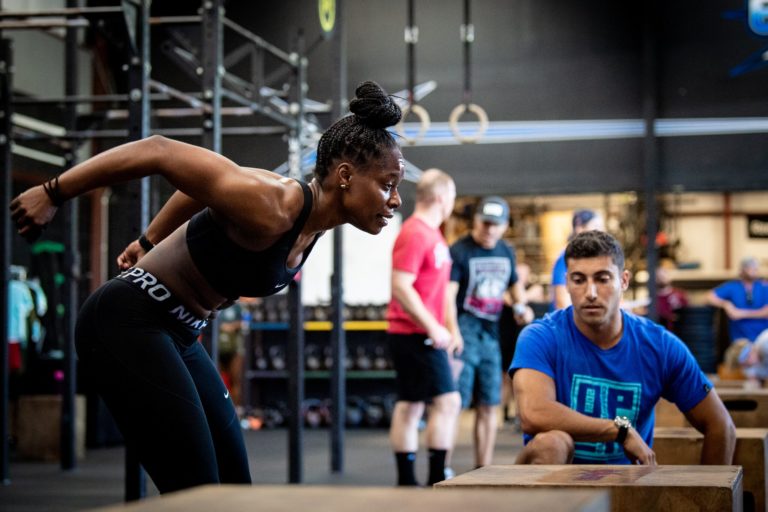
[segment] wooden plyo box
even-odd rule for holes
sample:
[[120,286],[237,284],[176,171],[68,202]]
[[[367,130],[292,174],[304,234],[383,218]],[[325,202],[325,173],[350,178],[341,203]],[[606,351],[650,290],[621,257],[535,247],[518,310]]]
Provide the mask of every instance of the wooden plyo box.
[[[61,419],[62,397],[58,395],[21,395],[18,400],[17,425],[17,447],[20,457],[31,460],[56,461],[60,460]],[[75,457],[82,460],[85,456],[85,418],[86,400],[84,395],[77,395],[75,401]]]
[[768,389],[761,388],[757,389],[716,388],[717,392],[730,414],[736,427],[751,428],[768,428]]
[[436,489],[487,489],[516,488],[579,489],[590,488],[611,491],[611,510],[615,512],[643,512],[660,511],[673,512],[694,510],[699,511],[742,511],[742,469],[738,466],[659,466],[617,465],[507,465],[483,467],[435,485]]
[[[765,511],[767,494],[766,463],[768,459],[768,429],[736,428],[737,440],[734,456],[733,464],[743,467],[744,510]],[[660,427],[655,429],[653,448],[657,458],[657,462],[662,465],[693,465],[699,463],[702,449],[703,435],[693,428],[678,428]]]
[[554,491],[525,489],[494,492],[472,490],[456,493],[437,492],[431,489],[376,487],[308,486],[291,486],[208,485],[127,504],[95,509],[102,512],[161,512],[182,510],[186,512],[235,511],[252,510],[276,512],[399,512],[404,511],[437,512],[501,511],[538,512],[554,510],[566,512],[608,512],[610,505],[608,492],[588,489]]
[[[735,388],[714,388],[728,410],[736,427],[747,428],[768,428],[768,389],[762,388],[755,389]],[[661,398],[655,408],[655,427],[691,427],[690,423],[674,404]]]
[[657,403],[655,407],[655,427],[669,427],[676,428],[691,427],[691,424],[687,420],[682,412],[678,409],[676,405],[662,398]]

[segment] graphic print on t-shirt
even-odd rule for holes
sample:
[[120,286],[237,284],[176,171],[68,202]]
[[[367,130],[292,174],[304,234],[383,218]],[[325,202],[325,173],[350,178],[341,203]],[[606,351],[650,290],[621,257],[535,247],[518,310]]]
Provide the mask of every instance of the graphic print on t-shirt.
[[[620,382],[578,374],[574,374],[572,379],[570,403],[570,408],[591,417],[613,420],[617,416],[626,416],[632,424],[636,426],[642,394],[642,384],[638,382],[632,383]],[[623,448],[617,443],[613,442],[604,443],[578,442],[575,445],[575,458],[599,462],[620,458],[624,456]]]
[[452,262],[451,261],[450,251],[448,247],[445,243],[440,242],[435,245],[433,250],[433,254],[435,263],[435,268],[440,269],[446,263]]
[[511,271],[511,264],[509,258],[497,257],[469,258],[469,278],[463,308],[477,317],[494,321],[498,318],[503,306],[503,293],[508,287]]

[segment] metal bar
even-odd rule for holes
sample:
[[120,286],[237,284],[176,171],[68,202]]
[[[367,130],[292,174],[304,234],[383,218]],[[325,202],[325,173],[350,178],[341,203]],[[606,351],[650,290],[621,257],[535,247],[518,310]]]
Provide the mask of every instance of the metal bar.
[[203,146],[217,153],[221,153],[221,95],[223,67],[223,29],[222,25],[223,7],[221,0],[211,0],[204,2],[203,10],[203,34],[202,76],[203,98],[210,103],[204,113],[203,128]]
[[[14,105],[29,105],[57,103],[84,103],[107,102],[127,102],[131,100],[127,94],[108,94],[106,95],[77,95],[60,97],[42,98],[14,98]],[[150,94],[150,100],[167,100],[172,98],[167,94]]]
[[11,146],[12,72],[13,68],[12,64],[13,42],[9,39],[0,39],[0,115],[0,173],[2,177],[1,198],[0,207],[3,213],[0,217],[0,272],[3,278],[0,287],[0,346],[0,404],[0,484],[6,485],[10,483],[9,464],[9,449],[8,408],[9,390],[8,361],[9,289],[12,239],[10,216],[7,214],[11,197],[12,180],[11,175]]
[[149,17],[149,25],[176,24],[190,24],[199,23],[202,21],[202,17],[198,15],[191,15],[187,16],[171,16]]
[[[202,45],[203,49],[202,66],[203,71],[202,80],[203,98],[211,103],[204,110],[203,121],[202,146],[208,148],[217,153],[221,153],[222,134],[221,115],[221,77],[223,69],[223,33],[222,20],[224,7],[221,0],[208,0],[203,2],[202,31]],[[218,347],[219,343],[219,328],[220,324],[218,316],[209,324],[209,353],[214,365],[218,365],[219,355]]]
[[225,17],[222,21],[225,26],[260,47],[269,52],[276,57],[293,66],[297,66],[296,54],[289,54],[276,47],[250,31],[231,20]]
[[[86,130],[69,132],[61,136],[54,137],[43,134],[14,134],[14,140],[21,141],[63,139],[95,139],[126,138],[130,132],[126,129],[116,129],[112,130]],[[255,127],[245,126],[243,127],[222,127],[222,134],[229,136],[260,136],[281,135],[286,133],[287,129],[281,126],[273,127]],[[203,128],[155,128],[149,133],[173,137],[185,137],[202,136]],[[52,165],[62,165],[62,163],[52,163]]]
[[252,44],[245,43],[228,53],[224,56],[223,65],[226,69],[236,65],[245,58],[251,56],[258,51]]
[[[66,329],[63,366],[64,373],[62,400],[60,446],[61,454],[60,466],[64,470],[73,470],[76,466],[76,433],[75,426],[76,404],[75,398],[76,390],[76,361],[74,333],[78,307],[78,288],[80,273],[79,235],[78,230],[78,207],[79,201],[76,197],[68,201],[65,210],[65,231],[69,246],[65,252],[67,288],[65,303],[66,309],[65,325]],[[73,95],[77,93],[78,85],[78,73],[77,52],[78,48],[77,33],[72,27],[66,31],[64,60],[65,74],[65,95]],[[77,112],[75,104],[71,103],[67,105],[65,116],[65,127],[69,130],[76,129]],[[65,156],[67,169],[75,165],[75,152],[71,147]],[[67,0],[68,7],[78,7],[79,0]]]
[[[196,117],[202,116],[205,112],[203,108],[156,108],[151,111],[152,117],[159,118],[173,118]],[[249,107],[221,107],[221,116],[232,116],[239,117],[250,116],[254,114],[254,110]],[[128,117],[128,111],[123,109],[111,109],[103,112],[105,112],[105,118],[111,120],[124,119]]]
[[303,483],[303,419],[301,413],[304,400],[304,363],[303,359],[305,335],[304,330],[303,308],[301,304],[301,285],[299,280],[292,280],[289,285],[288,300],[290,311],[290,321],[288,347],[286,361],[288,373],[288,407],[290,412],[288,420],[288,483]]
[[[330,433],[331,471],[337,473],[344,473],[344,446],[346,395],[346,370],[344,362],[346,350],[346,333],[343,327],[344,286],[343,277],[343,226],[337,226],[333,232],[333,272],[331,278],[332,323],[331,342],[334,365],[331,374],[331,385],[332,417]],[[344,18],[344,0],[336,0],[336,26],[331,40],[332,54],[336,55],[331,76],[333,96],[332,121],[341,118],[346,104],[347,72],[346,28]]]
[[13,154],[51,165],[64,168],[66,164],[65,158],[38,150],[26,147],[13,143],[11,146],[11,150]]
[[89,7],[87,8],[74,8],[52,9],[36,11],[0,11],[0,19],[15,18],[29,18],[59,16],[61,17],[74,16],[79,16],[91,14],[95,15],[100,14],[123,14],[123,7]]
[[[289,483],[301,483],[303,479],[303,427],[302,408],[304,400],[304,323],[301,296],[301,284],[299,280],[292,280],[289,291],[289,299],[291,310],[291,339],[289,343],[289,393],[288,400],[291,413],[290,417],[288,442],[289,456],[288,475]],[[294,72],[291,99],[295,120],[289,136],[289,176],[295,179],[301,179],[301,150],[304,86],[306,58],[300,57]],[[303,37],[300,32],[296,44],[298,55],[303,55]]]
[[159,81],[151,79],[148,82],[149,87],[167,95],[167,96],[184,102],[193,107],[210,110],[210,106],[194,96],[183,92]]
[[61,28],[65,27],[72,28],[85,28],[90,27],[90,22],[85,19],[76,19],[70,20],[53,18],[49,20],[29,20],[7,21],[0,21],[0,29],[5,30],[24,30],[33,29],[35,30],[51,28]]
[[[149,0],[142,0],[137,6],[136,31],[136,53],[130,56],[129,69],[129,96],[131,100],[129,104],[129,140],[136,140],[143,139],[149,135],[150,106],[149,101],[149,86],[150,42],[149,38],[150,32],[148,24],[149,14]],[[125,487],[125,501],[136,501],[146,496],[146,476],[141,466],[135,448],[126,447],[126,454],[125,465],[126,470]],[[149,222],[150,214],[150,180],[148,176],[141,179],[139,196],[140,204],[138,232],[127,234],[130,240],[138,238],[139,233],[144,231]]]
[[293,118],[281,114],[270,107],[261,105],[250,100],[238,93],[227,89],[222,89],[221,94],[232,101],[248,106],[258,113],[283,124],[290,129],[294,128],[296,122]]
[[650,301],[648,308],[648,317],[654,320],[658,320],[657,303],[656,269],[658,264],[658,251],[656,245],[656,240],[658,229],[659,208],[656,196],[660,175],[660,167],[658,141],[655,131],[655,123],[658,110],[658,100],[657,45],[655,28],[655,23],[657,12],[655,0],[644,3],[642,73],[643,100],[642,107],[645,129],[645,136],[643,142],[643,157],[644,195],[646,206],[646,234],[647,238],[646,261],[646,267],[649,275],[647,289]]

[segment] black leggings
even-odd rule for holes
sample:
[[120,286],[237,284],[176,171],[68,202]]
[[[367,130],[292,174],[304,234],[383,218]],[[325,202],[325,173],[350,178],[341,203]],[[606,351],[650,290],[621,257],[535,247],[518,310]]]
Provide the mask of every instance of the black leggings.
[[140,461],[161,493],[212,483],[251,483],[251,478],[241,429],[233,404],[214,364],[197,339],[200,330],[186,326],[170,314],[166,307],[135,284],[116,278],[105,284],[87,299],[80,312],[76,329],[76,344],[82,375],[93,384],[106,403],[125,439],[127,447],[136,450]]

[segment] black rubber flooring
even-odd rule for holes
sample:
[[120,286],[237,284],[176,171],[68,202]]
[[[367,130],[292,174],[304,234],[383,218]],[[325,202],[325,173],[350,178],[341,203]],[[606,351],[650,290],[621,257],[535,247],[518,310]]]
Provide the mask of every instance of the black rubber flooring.
[[[122,502],[124,485],[124,448],[117,447],[88,450],[85,459],[78,462],[78,467],[70,471],[62,471],[57,463],[28,462],[12,460],[10,467],[11,484],[0,486],[0,512],[39,512],[48,511],[63,512],[88,509]],[[330,472],[330,441],[328,429],[305,430],[304,445],[303,483],[317,485],[393,486],[395,481],[394,461],[389,446],[387,429],[358,429],[345,431],[344,473]],[[286,484],[288,480],[288,442],[287,429],[245,431],[251,471],[254,483],[265,484]],[[473,462],[471,417],[463,414],[452,466],[457,475],[473,469]],[[511,464],[522,445],[521,435],[508,423],[499,430],[494,464]],[[423,448],[417,459],[417,478],[426,480],[426,454]],[[148,478],[148,496],[156,495],[157,491]]]

